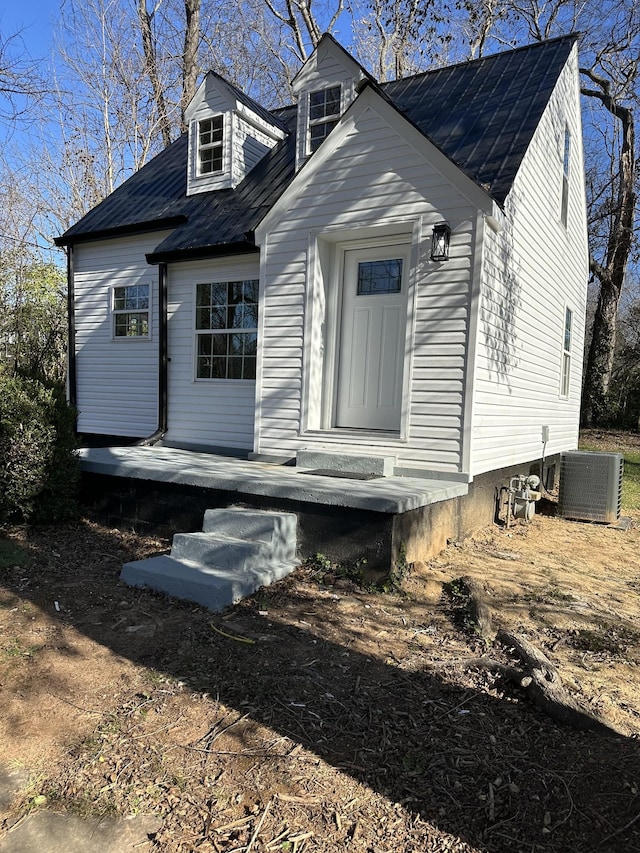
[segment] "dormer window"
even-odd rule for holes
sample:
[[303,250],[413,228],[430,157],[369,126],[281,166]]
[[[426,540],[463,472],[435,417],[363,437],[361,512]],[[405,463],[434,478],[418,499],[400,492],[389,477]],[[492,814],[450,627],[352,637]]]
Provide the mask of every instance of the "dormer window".
[[202,120],[198,124],[198,175],[204,175],[222,171],[223,165],[223,116],[219,115],[214,117]]
[[315,152],[338,122],[341,112],[341,85],[309,92],[309,152]]

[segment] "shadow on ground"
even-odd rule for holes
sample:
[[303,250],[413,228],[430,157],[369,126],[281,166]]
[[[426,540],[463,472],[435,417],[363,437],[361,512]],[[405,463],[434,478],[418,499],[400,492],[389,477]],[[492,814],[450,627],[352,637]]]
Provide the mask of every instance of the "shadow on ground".
[[[220,620],[198,607],[119,585],[118,578],[122,562],[142,556],[135,537],[118,538],[101,527],[82,525],[76,529],[30,531],[26,536],[31,556],[30,566],[0,570],[4,607],[26,600],[46,611],[59,626],[72,628],[120,657],[179,682],[206,703],[212,720],[222,705],[235,711],[233,757],[246,756],[251,771],[245,784],[258,786],[277,767],[284,788],[293,774],[291,755],[296,745],[402,807],[412,815],[482,851],[640,851],[640,756],[637,739],[599,737],[558,727],[523,700],[470,685],[384,655],[363,654],[359,649],[362,632],[371,632],[371,598],[362,595],[362,623],[340,619],[341,598],[360,594],[348,591],[314,597],[314,586],[290,579],[237,606],[229,620]],[[221,767],[226,755],[208,738],[197,741]],[[258,727],[266,726],[275,734],[268,748],[256,738]],[[396,850],[427,850],[423,828],[412,846],[398,846]],[[351,847],[370,851],[389,849],[390,829],[380,846]],[[29,688],[34,691],[47,691],[46,674]],[[300,765],[298,773],[315,773],[312,767]],[[90,661],[77,660],[79,668],[92,666]],[[54,684],[58,695],[65,685]]]

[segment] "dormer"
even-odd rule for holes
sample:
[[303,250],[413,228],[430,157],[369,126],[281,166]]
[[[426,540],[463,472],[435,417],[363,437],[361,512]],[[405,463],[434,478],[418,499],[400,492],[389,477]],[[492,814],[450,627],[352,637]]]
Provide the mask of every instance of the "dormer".
[[236,187],[271,148],[287,135],[286,128],[270,113],[215,72],[210,71],[203,80],[185,113],[189,136],[189,147],[187,183],[187,195]]
[[356,97],[359,85],[364,79],[371,79],[367,73],[335,40],[331,35],[325,33],[312,54],[293,80],[292,87],[298,102],[297,123],[296,170],[300,168],[308,158],[321,144],[337,124],[340,118]]

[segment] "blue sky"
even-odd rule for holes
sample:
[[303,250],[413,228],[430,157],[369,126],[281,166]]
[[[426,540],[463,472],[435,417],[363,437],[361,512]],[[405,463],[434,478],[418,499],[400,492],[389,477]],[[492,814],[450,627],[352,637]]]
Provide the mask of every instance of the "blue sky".
[[52,37],[53,28],[61,13],[60,8],[60,0],[0,0],[0,27],[4,38],[22,29],[22,40],[29,55],[34,59],[47,59],[51,53]]

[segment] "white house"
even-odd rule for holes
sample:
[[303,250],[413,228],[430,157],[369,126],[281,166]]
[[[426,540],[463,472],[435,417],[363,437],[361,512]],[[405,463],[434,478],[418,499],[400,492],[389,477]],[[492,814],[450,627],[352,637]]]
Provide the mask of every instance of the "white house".
[[567,36],[379,85],[327,34],[293,81],[298,104],[269,112],[214,73],[207,74],[187,112],[190,129],[57,240],[68,249],[72,308],[71,395],[78,408],[78,431],[104,444],[154,435],[163,445],[268,460],[298,459],[305,453],[350,466],[360,457],[383,459],[388,474],[472,482],[490,472],[493,484],[501,473],[577,447],[588,257],[576,36]]

